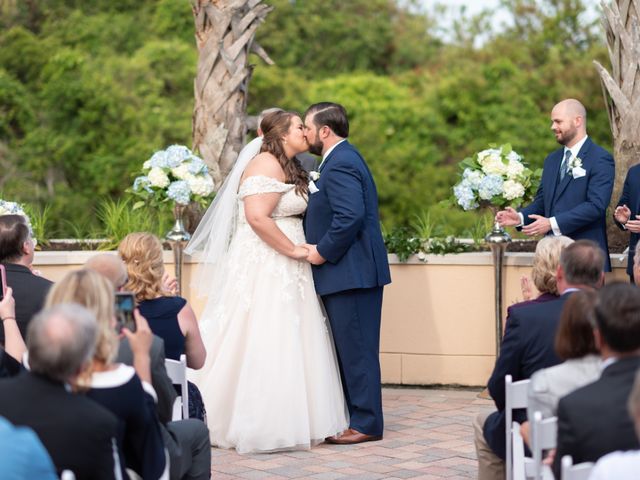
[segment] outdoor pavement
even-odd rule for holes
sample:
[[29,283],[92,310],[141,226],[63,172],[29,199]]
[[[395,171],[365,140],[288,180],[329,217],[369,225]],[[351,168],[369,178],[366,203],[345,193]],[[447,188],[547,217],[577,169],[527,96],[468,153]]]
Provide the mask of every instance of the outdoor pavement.
[[472,419],[478,412],[491,410],[493,402],[478,398],[479,391],[462,390],[383,388],[383,400],[385,419],[384,440],[349,446],[321,444],[308,451],[245,455],[239,455],[233,450],[212,449],[212,476],[213,480],[234,479],[317,479],[321,480],[346,479],[448,479],[463,479],[476,478],[477,468],[473,440]]

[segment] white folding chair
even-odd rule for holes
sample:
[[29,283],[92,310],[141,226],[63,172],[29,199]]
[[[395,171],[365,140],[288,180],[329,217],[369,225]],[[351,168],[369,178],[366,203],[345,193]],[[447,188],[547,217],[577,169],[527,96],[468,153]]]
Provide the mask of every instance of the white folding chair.
[[514,421],[512,424],[511,432],[512,448],[512,480],[526,480],[525,454],[524,451],[524,441],[520,431],[520,424]]
[[505,375],[505,400],[506,450],[506,480],[513,480],[512,436],[513,427],[513,423],[517,423],[512,421],[512,410],[527,407],[528,397],[528,387],[530,380],[528,379],[512,382],[512,375]]
[[557,444],[557,417],[552,417],[543,419],[541,411],[535,411],[533,419],[530,419],[532,437],[531,449],[533,454],[534,472],[534,479],[541,480],[553,477],[551,470],[543,464],[543,451],[555,448]]
[[186,355],[182,354],[179,361],[169,359],[165,359],[165,365],[167,373],[173,384],[181,386],[181,395],[176,398],[173,408],[172,421],[189,418],[188,384],[187,381],[187,370]]
[[579,464],[573,465],[573,461],[571,455],[564,455],[561,460],[562,480],[588,480],[594,466],[594,462],[584,462]]

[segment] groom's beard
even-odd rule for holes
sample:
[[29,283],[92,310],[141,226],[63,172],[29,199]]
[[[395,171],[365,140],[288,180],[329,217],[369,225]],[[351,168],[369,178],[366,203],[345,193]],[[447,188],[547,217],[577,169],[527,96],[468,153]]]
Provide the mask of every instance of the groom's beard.
[[309,142],[309,149],[308,151],[313,154],[320,156],[322,156],[322,152],[323,146],[322,142],[317,140],[315,143],[311,144]]

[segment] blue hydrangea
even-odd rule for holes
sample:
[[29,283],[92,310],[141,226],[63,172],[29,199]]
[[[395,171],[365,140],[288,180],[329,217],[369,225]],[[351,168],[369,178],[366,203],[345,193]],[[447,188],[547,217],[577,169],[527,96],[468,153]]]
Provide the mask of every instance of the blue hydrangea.
[[486,176],[481,182],[478,188],[478,194],[481,199],[486,200],[491,200],[494,196],[502,194],[503,190],[503,180],[501,176],[496,174],[491,174]]
[[174,168],[178,166],[188,159],[192,157],[192,153],[187,147],[179,145],[172,145],[166,149],[166,160],[168,168]]
[[477,208],[479,206],[475,198],[475,194],[472,188],[470,183],[464,180],[458,184],[454,188],[454,194],[457,200],[459,205],[465,210],[469,210]]
[[484,176],[481,170],[477,170],[466,168],[463,172],[463,180],[469,183],[471,187],[475,190],[477,190]]
[[152,156],[149,161],[150,168],[166,168],[168,164],[167,159],[166,153],[163,149],[162,151],[155,152]]
[[194,155],[192,155],[189,164],[188,162],[188,167],[189,173],[196,175],[203,173],[207,173],[208,170],[206,165],[201,159]]
[[145,190],[150,193],[153,193],[153,189],[151,188],[149,178],[146,176],[139,176],[134,180],[133,189],[134,191],[138,191],[143,188]]
[[190,196],[191,192],[189,186],[187,182],[183,180],[173,181],[168,187],[167,192],[167,197],[172,200],[180,204],[187,205],[190,201]]

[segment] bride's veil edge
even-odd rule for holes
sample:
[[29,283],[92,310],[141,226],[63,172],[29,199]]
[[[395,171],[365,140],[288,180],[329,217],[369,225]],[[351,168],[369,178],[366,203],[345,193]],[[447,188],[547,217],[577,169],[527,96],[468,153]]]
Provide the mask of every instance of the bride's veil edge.
[[247,165],[260,151],[262,143],[262,137],[258,137],[246,145],[239,154],[234,166],[218,191],[214,200],[205,213],[191,239],[184,250],[185,253],[192,256],[197,253],[202,254],[195,274],[192,278],[191,285],[199,297],[207,296],[211,291],[213,280],[216,270],[215,266],[222,258],[227,251],[235,230],[238,205],[237,204],[237,193],[242,175]]

